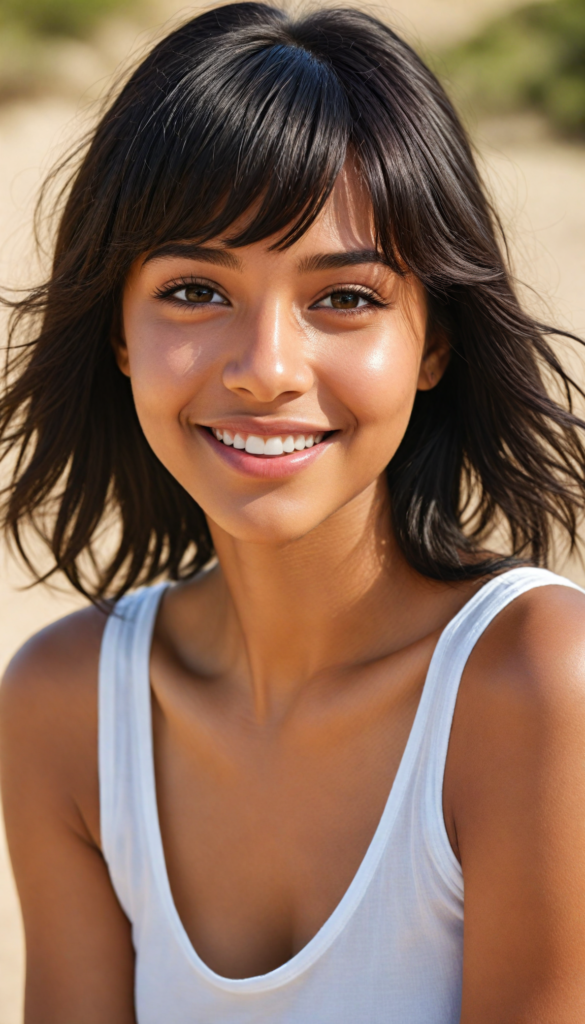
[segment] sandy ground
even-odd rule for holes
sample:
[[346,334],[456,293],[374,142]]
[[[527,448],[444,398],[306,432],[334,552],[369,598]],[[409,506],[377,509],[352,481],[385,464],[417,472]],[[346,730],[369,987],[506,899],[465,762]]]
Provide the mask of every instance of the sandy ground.
[[[528,300],[553,311],[549,314],[585,336],[585,149],[548,139],[537,122],[524,118],[502,124],[483,124],[474,131],[485,172],[510,232],[517,274],[536,291]],[[0,282],[32,281],[36,265],[31,255],[30,230],[32,203],[42,175],[75,132],[78,100],[49,98],[0,108]],[[0,669],[27,636],[79,604],[76,597],[65,590],[54,594],[45,589],[23,590],[26,578],[5,553],[0,551]],[[467,35],[490,12],[512,5],[510,0],[407,0],[393,4],[394,20],[411,36],[428,45]],[[17,1024],[21,1019],[23,960],[21,925],[4,843],[0,832],[0,1024]],[[583,579],[580,567],[569,563],[565,571],[576,579]],[[371,3],[370,11],[382,9]]]

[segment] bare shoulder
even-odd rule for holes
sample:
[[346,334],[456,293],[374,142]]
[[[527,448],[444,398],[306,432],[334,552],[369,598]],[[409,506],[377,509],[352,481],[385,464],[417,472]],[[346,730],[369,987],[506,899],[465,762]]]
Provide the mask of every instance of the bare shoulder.
[[463,692],[467,689],[495,700],[510,701],[549,713],[556,708],[585,700],[585,593],[568,586],[553,584],[532,589],[517,598],[497,615],[475,646],[466,668]]
[[550,820],[550,800],[560,809],[556,793],[571,794],[571,799],[585,804],[585,764],[581,770],[585,745],[585,593],[562,585],[549,585],[526,592],[500,612],[481,636],[471,654],[463,674],[455,712],[445,776],[445,818],[453,846],[462,845],[468,825],[483,833],[483,825],[500,821],[508,806],[510,819],[519,825],[528,810],[540,815],[542,821]]
[[28,720],[49,713],[53,704],[59,709],[64,701],[77,703],[95,691],[101,639],[107,619],[106,613],[94,607],[90,606],[58,620],[31,637],[14,655],[5,673],[0,690],[0,710],[3,717],[17,718],[24,713]]
[[76,808],[74,816],[97,842],[99,832],[99,808],[97,784],[97,689],[100,645],[107,614],[90,606],[68,616],[43,629],[23,645],[10,662],[0,688],[0,747],[3,795],[7,812],[10,805],[20,807],[33,798],[36,805],[58,801],[62,807]]

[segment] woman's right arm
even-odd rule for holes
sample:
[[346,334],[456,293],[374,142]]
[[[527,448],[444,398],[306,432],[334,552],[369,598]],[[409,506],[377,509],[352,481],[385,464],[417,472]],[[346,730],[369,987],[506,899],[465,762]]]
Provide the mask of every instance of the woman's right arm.
[[99,846],[99,792],[97,762],[97,678],[100,640],[106,618],[93,607],[68,617],[34,637],[13,659],[0,689],[0,761],[4,810],[8,842],[23,914],[27,955],[25,1024],[134,1024],[134,959],[130,925],[117,900]]

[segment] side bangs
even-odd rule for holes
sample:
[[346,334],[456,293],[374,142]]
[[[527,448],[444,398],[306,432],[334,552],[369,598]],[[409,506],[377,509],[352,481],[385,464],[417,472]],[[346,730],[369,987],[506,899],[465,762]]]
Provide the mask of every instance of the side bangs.
[[190,52],[187,73],[185,55],[176,55],[177,77],[168,74],[156,76],[150,105],[141,96],[142,118],[131,140],[118,140],[126,149],[116,214],[107,242],[117,250],[131,250],[133,256],[163,242],[184,239],[204,241],[220,237],[231,246],[242,246],[276,235],[275,248],[290,245],[306,231],[324,205],[345,160],[351,129],[347,99],[334,70],[301,47],[271,40],[269,29],[259,41],[257,28],[248,40],[239,30],[236,54],[228,32],[207,55]]

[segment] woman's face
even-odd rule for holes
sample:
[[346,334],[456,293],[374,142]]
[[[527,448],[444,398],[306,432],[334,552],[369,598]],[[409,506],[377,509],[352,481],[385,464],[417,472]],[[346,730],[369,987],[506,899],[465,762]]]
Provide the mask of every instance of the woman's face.
[[234,250],[217,241],[198,248],[187,243],[161,247],[136,262],[129,276],[123,302],[123,333],[116,346],[120,368],[130,376],[138,416],[147,439],[159,459],[202,508],[210,520],[237,539],[279,544],[305,535],[374,485],[392,458],[406,430],[417,388],[430,388],[440,379],[449,355],[445,339],[428,337],[425,292],[417,278],[393,274],[376,252],[370,205],[350,167],[343,172],[322,214],[299,241],[284,251],[269,251],[272,239]]

